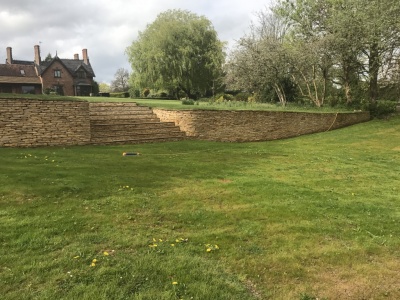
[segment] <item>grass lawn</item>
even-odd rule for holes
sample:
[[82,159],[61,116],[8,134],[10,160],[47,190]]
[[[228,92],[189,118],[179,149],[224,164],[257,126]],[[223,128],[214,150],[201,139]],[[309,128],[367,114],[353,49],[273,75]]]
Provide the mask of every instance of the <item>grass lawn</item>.
[[312,106],[300,106],[296,104],[288,103],[286,107],[282,107],[280,104],[262,103],[256,103],[237,101],[213,102],[209,102],[207,98],[200,101],[196,101],[194,105],[183,105],[181,100],[175,100],[145,99],[118,98],[98,97],[79,97],[82,99],[92,102],[135,102],[140,105],[147,106],[154,108],[178,110],[255,110],[278,111],[294,111],[317,112],[346,112],[353,111],[352,109],[343,107],[325,107],[319,108]]
[[[1,299],[230,299],[400,299],[400,116],[387,120],[377,120],[334,131],[277,141],[253,143],[224,143],[195,141],[119,146],[87,146],[22,149],[0,148],[0,283]],[[123,151],[139,151],[141,156],[122,156]]]

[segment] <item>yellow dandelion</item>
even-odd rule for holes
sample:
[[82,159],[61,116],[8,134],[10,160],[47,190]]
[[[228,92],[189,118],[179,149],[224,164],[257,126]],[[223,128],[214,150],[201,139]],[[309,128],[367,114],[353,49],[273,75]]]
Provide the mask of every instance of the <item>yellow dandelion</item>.
[[108,256],[110,254],[106,251],[104,251],[103,254],[104,256]]
[[176,244],[171,244],[172,247],[176,246],[174,245]]
[[93,259],[92,262],[92,263],[96,263],[97,261],[97,259]]
[[205,251],[210,252],[213,250],[211,248],[206,248],[208,249]]
[[174,285],[177,285],[179,283],[175,281],[171,283]]
[[217,245],[215,245],[215,249],[219,249],[219,246]]
[[79,256],[76,256],[72,258],[77,259],[81,257]]
[[93,261],[90,265],[90,267],[95,267],[96,265]]

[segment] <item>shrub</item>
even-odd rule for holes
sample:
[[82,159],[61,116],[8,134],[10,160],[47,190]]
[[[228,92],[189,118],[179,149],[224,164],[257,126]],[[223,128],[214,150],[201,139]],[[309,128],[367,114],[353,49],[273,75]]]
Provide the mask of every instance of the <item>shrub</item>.
[[384,117],[395,112],[396,110],[397,102],[388,100],[379,100],[377,101],[369,104],[369,109],[371,117],[375,118],[379,118]]
[[150,93],[150,89],[146,88],[142,91],[142,95],[145,97],[148,97]]
[[252,95],[251,93],[241,92],[242,93],[238,93],[235,97],[235,100],[240,101],[248,101],[248,100]]
[[234,96],[230,94],[220,93],[215,95],[215,98],[217,102],[221,102],[234,100]]
[[195,103],[195,101],[191,99],[183,99],[182,101],[182,105],[194,105]]
[[130,97],[130,96],[129,92],[118,92],[116,93],[110,93],[111,98],[112,97],[119,98],[126,98]]

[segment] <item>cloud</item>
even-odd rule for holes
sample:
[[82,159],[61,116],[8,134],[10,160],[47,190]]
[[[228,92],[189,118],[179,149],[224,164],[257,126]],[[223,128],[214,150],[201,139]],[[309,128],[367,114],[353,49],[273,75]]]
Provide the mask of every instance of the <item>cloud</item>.
[[64,58],[72,58],[75,53],[82,54],[82,49],[86,48],[98,82],[111,82],[117,69],[122,67],[131,70],[124,50],[137,38],[138,31],[143,31],[147,25],[155,20],[158,14],[169,9],[183,9],[207,17],[213,24],[221,40],[227,41],[231,47],[237,39],[244,35],[254,17],[256,12],[263,10],[269,4],[269,0],[206,0],[198,1],[176,0],[150,0],[144,1],[110,0],[82,0],[78,1],[30,0],[0,0],[0,62],[4,62],[6,55],[6,47],[12,46],[14,59],[33,60],[33,46],[40,43],[42,58],[51,53],[53,57],[57,51],[58,56]]

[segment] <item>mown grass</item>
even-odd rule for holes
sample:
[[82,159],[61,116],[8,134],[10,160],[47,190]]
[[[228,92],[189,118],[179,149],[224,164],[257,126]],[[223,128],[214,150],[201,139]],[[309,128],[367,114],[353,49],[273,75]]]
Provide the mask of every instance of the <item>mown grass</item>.
[[299,105],[295,103],[288,103],[284,108],[279,104],[246,102],[242,101],[225,101],[221,102],[215,101],[211,101],[211,99],[203,99],[199,101],[195,101],[195,105],[185,105],[179,100],[170,100],[150,99],[152,98],[144,99],[98,97],[81,97],[81,98],[91,102],[135,102],[141,105],[153,108],[179,110],[255,110],[278,111],[295,111],[318,112],[346,112],[353,111],[352,109],[344,107],[323,107],[319,108],[308,105]]
[[[400,158],[400,116],[386,121],[373,121],[339,130],[280,141],[241,144],[192,141],[169,143],[117,146],[90,146],[23,149],[0,148],[0,229],[1,233],[0,284],[3,299],[313,299],[400,299],[400,203],[399,190]],[[127,157],[121,156],[123,151],[138,151],[142,155]]]

